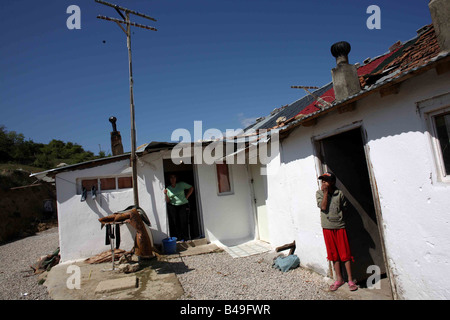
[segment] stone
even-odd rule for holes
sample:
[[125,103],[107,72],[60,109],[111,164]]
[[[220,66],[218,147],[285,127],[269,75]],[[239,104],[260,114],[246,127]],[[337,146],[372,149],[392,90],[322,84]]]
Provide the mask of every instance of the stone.
[[137,263],[132,264],[126,263],[124,264],[120,264],[118,267],[119,271],[126,273],[132,273],[136,272],[140,270],[140,265]]
[[138,286],[138,280],[136,276],[130,276],[128,277],[124,277],[116,279],[106,280],[99,282],[95,291],[96,294],[112,292],[130,289],[137,288]]

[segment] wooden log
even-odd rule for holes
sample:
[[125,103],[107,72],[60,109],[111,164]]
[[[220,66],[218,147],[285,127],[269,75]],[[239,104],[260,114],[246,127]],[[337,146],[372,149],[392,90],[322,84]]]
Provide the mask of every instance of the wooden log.
[[135,246],[135,254],[142,258],[149,258],[154,256],[151,241],[147,231],[143,222],[137,210],[133,207],[130,214],[130,219],[124,221],[128,223],[136,229]]
[[134,246],[136,255],[143,258],[149,258],[154,256],[152,244],[146,228],[142,219],[137,209],[133,208],[124,212],[116,213],[110,215],[102,218],[98,219],[102,224],[113,223],[118,223],[122,222],[130,224],[136,231],[136,234]]
[[131,214],[131,210],[129,210],[129,211],[121,213],[115,213],[108,216],[103,217],[98,219],[100,223],[104,224],[109,223],[113,223],[113,222],[117,223],[122,222],[130,218]]
[[290,255],[292,255],[294,252],[296,248],[295,239],[292,243],[286,244],[282,246],[275,248],[276,252],[284,251],[285,250],[290,249],[289,254]]
[[[97,264],[107,262],[111,262],[112,258],[112,254],[111,250],[108,250],[97,255],[89,258],[85,260],[86,263],[91,264]],[[126,253],[124,250],[120,249],[114,249],[114,260],[119,260],[120,257]]]

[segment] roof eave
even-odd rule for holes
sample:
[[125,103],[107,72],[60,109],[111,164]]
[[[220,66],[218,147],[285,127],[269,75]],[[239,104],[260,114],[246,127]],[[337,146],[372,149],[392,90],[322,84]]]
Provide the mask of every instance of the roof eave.
[[41,180],[51,181],[45,178],[54,178],[56,174],[63,172],[76,170],[89,168],[94,167],[101,165],[118,161],[125,159],[130,158],[130,153],[124,153],[124,154],[108,157],[87,161],[79,163],[58,168],[55,168],[40,172],[30,174],[30,177],[35,177]]

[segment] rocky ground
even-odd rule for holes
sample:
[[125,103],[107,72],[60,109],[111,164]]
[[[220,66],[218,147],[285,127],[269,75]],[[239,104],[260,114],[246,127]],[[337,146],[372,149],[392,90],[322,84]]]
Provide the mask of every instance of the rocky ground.
[[[257,300],[261,299],[272,300],[330,300],[343,299],[343,297],[328,291],[328,284],[325,278],[311,271],[299,267],[284,273],[272,267],[272,257],[267,253],[241,258],[233,258],[226,252],[213,253],[170,259],[170,270],[176,274],[184,290],[184,294],[180,299],[191,300],[198,300],[202,299],[211,300]],[[39,283],[39,277],[34,275],[30,265],[34,264],[41,256],[53,253],[58,246],[58,228],[53,228],[29,237],[5,244],[0,247],[0,300],[18,300],[22,299],[39,300],[46,300],[50,299],[45,286]],[[349,290],[343,287],[339,290]]]
[[0,299],[5,300],[46,300],[50,299],[45,286],[39,283],[38,275],[34,275],[33,271],[30,266],[37,262],[40,257],[52,253],[59,247],[58,228],[52,228],[28,237],[1,245],[0,250]]
[[344,299],[328,291],[327,279],[317,273],[301,268],[294,269],[284,272],[272,267],[273,254],[265,253],[239,258],[233,258],[226,252],[215,253],[196,256],[190,256],[177,259],[178,263],[173,264],[173,269],[182,285],[185,293],[180,299],[207,300],[329,300]]

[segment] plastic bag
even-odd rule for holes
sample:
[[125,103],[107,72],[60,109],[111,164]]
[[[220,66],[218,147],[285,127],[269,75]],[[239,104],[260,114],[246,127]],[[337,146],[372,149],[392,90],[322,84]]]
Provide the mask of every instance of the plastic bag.
[[282,272],[286,272],[299,266],[300,262],[299,258],[295,255],[289,255],[285,257],[279,256],[281,257],[276,258],[272,266],[273,267],[278,269],[282,271]]

